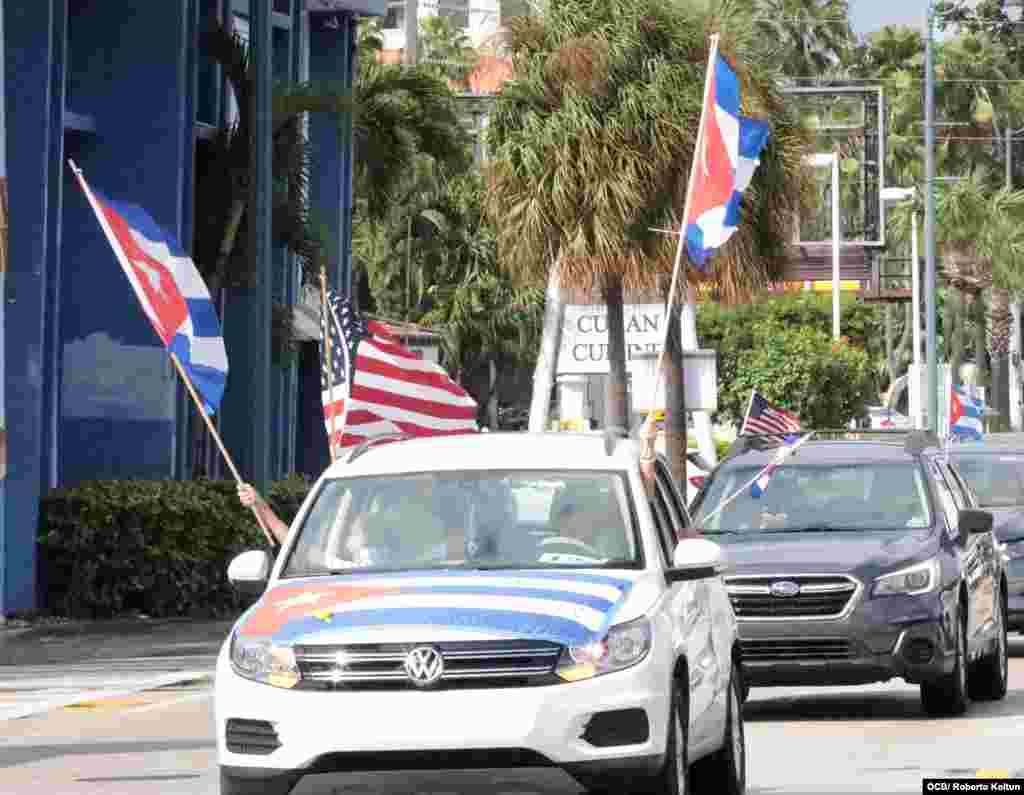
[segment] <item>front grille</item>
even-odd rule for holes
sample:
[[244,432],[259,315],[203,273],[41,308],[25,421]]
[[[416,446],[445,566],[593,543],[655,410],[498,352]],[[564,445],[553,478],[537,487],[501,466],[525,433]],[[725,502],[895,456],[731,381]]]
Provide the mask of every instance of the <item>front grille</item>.
[[[859,589],[859,584],[854,578],[843,575],[799,575],[789,576],[779,575],[767,576],[759,575],[734,577],[727,580],[727,588],[735,615],[740,619],[828,619],[843,616]],[[780,596],[772,593],[772,583],[790,582],[800,587],[794,595]]]
[[851,648],[848,640],[841,638],[787,638],[777,639],[740,640],[741,657],[744,662],[770,662],[836,660],[848,659],[851,655]]
[[436,643],[320,645],[300,645],[294,647],[295,658],[301,674],[300,688],[309,689],[379,690],[418,689],[406,673],[405,662],[410,651],[420,646],[431,646],[440,652],[443,662],[443,674],[430,689],[521,687],[555,683],[554,668],[562,648],[559,644],[541,641],[514,640],[510,641],[472,641]]
[[281,746],[276,730],[272,724],[266,721],[238,719],[233,718],[226,721],[226,744],[228,751],[239,754],[262,755],[268,755]]

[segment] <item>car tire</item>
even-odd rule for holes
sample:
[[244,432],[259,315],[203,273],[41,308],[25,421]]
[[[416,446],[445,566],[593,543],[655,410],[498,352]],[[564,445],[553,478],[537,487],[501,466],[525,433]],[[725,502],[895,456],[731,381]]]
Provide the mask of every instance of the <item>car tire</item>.
[[231,775],[222,768],[220,772],[220,795],[289,795],[301,777],[301,774],[285,773],[270,777],[244,777]]
[[681,689],[687,687],[687,680],[673,682],[672,698],[666,744],[665,761],[660,772],[646,781],[627,783],[624,787],[616,788],[613,792],[631,795],[689,795],[688,732],[688,705],[687,692]]
[[713,754],[695,763],[692,769],[693,793],[711,795],[744,795],[746,766],[744,723],[741,704],[742,687],[740,670],[737,665],[733,664],[729,686],[726,714],[726,723],[722,747]]
[[966,711],[968,703],[966,632],[963,617],[958,616],[956,627],[956,647],[954,669],[951,673],[931,682],[921,683],[921,694],[922,706],[927,714],[934,717],[944,717],[961,715]]
[[1003,699],[1007,693],[1008,671],[1008,656],[1006,612],[1001,594],[996,600],[995,609],[995,622],[997,626],[997,640],[995,649],[981,658],[971,670],[968,684],[970,699],[980,701],[994,701]]

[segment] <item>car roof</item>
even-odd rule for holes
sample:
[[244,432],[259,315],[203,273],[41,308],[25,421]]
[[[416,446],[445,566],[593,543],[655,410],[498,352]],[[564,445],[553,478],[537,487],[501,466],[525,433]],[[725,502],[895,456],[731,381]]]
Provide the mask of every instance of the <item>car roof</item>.
[[[785,460],[785,466],[844,464],[878,462],[883,463],[912,462],[917,458],[906,450],[903,441],[812,440],[804,444]],[[767,466],[775,456],[777,448],[762,450],[750,449],[731,456],[722,462],[721,469]],[[937,448],[931,448],[933,454],[939,452]]]
[[432,437],[423,437],[376,443],[359,453],[352,462],[348,464],[348,450],[326,471],[326,477],[337,477],[425,472],[480,470],[560,470],[621,471],[628,468],[639,459],[639,446],[635,440],[623,438],[615,439],[612,455],[607,454],[605,436],[600,433],[571,433],[489,432]]
[[956,443],[950,447],[950,453],[954,456],[959,453],[982,454],[1004,454],[1008,452],[1019,452],[1024,453],[1024,433],[1009,433],[988,434],[980,441],[968,441]]

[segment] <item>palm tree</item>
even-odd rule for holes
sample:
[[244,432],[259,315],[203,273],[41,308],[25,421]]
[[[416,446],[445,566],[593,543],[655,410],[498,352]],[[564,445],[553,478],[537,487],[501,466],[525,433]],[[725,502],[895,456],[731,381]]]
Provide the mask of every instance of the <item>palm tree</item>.
[[854,43],[854,35],[849,20],[848,0],[757,0],[749,6],[769,57],[787,77],[795,78],[822,75],[833,69],[846,58]]
[[551,5],[543,18],[520,18],[509,22],[509,48],[513,55],[514,77],[497,101],[490,128],[494,153],[489,172],[488,212],[497,227],[501,264],[520,280],[539,286],[554,271],[566,285],[598,291],[608,306],[610,371],[605,420],[607,426],[627,426],[625,344],[623,317],[623,290],[656,286],[659,275],[671,271],[676,241],[651,229],[679,226],[701,109],[710,31],[721,32],[721,51],[735,64],[743,86],[745,112],[772,119],[772,137],[745,198],[741,229],[716,256],[709,275],[724,300],[737,300],[762,287],[782,266],[792,217],[806,204],[809,173],[800,165],[807,139],[764,65],[747,57],[757,49],[757,33],[741,3],[722,2],[715,17],[681,4],[668,4],[655,0],[569,0]]
[[[992,190],[990,180],[983,169],[977,169],[964,179],[939,189],[936,201],[936,236],[942,259],[942,269],[948,285],[944,323],[947,357],[953,372],[957,373],[963,360],[966,317],[986,291],[990,295],[986,314],[988,348],[992,358],[992,393],[996,394],[1005,355],[1008,351],[1011,326],[1009,308],[1011,293],[1019,293],[1024,287],[1024,191]],[[894,228],[905,227],[912,206],[902,204],[894,214]]]

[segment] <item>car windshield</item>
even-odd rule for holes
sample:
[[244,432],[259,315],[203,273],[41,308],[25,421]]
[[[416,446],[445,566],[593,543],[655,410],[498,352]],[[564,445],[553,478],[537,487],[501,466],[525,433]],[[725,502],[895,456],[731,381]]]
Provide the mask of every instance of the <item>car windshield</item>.
[[287,577],[354,571],[384,571],[451,568],[637,567],[643,563],[622,474],[605,472],[531,472],[491,471],[325,479],[305,519],[281,575]]
[[992,454],[980,455],[958,454],[953,456],[956,466],[976,494],[982,507],[1001,507],[1024,506],[1024,455],[1000,455]]
[[[931,525],[930,506],[920,466],[909,463],[892,464],[869,463],[846,465],[783,465],[772,474],[760,496],[755,496],[750,483],[761,471],[761,467],[740,467],[723,470],[716,475],[695,517],[695,524],[706,533],[824,532],[828,531],[889,530],[901,528],[925,528]],[[738,495],[719,512],[712,515],[718,505],[740,491]]]

